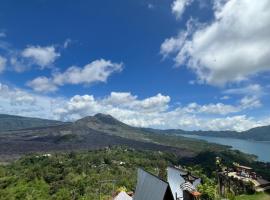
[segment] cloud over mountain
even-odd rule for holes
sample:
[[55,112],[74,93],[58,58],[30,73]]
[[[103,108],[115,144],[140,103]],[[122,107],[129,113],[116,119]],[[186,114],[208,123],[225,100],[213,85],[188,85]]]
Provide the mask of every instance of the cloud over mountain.
[[243,97],[239,103],[234,105],[221,103],[199,104],[195,102],[180,106],[171,106],[171,97],[159,93],[155,95],[140,100],[137,95],[133,95],[129,92],[111,92],[109,95],[102,98],[98,98],[93,95],[88,94],[82,95],[75,95],[69,99],[57,97],[49,97],[44,95],[40,95],[23,90],[19,88],[14,88],[0,83],[0,110],[2,113],[15,114],[19,113],[25,116],[49,118],[50,119],[59,119],[68,121],[76,120],[80,118],[98,113],[102,113],[109,114],[130,125],[142,127],[169,128],[178,128],[190,130],[235,130],[240,131],[249,129],[258,126],[270,124],[270,118],[266,117],[255,120],[254,118],[241,114],[242,111],[251,110],[261,105],[259,99],[246,97]]

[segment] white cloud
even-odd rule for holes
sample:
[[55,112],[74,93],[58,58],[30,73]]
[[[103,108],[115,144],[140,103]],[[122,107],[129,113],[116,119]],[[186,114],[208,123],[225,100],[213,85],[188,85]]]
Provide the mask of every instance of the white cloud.
[[11,89],[6,85],[0,83],[0,96],[9,100],[12,105],[18,105],[29,104],[33,104],[35,101],[34,97],[31,95],[21,90],[14,88],[16,89]]
[[2,38],[6,37],[6,33],[4,32],[0,32],[0,38]]
[[172,12],[176,17],[178,19],[180,19],[182,16],[184,12],[186,7],[191,4],[193,0],[174,0],[174,1],[171,6]]
[[[0,47],[3,51],[3,56],[4,54],[9,65],[9,70],[15,71],[20,73],[30,69],[34,66],[35,67],[39,67],[39,69],[49,68],[53,66],[56,59],[60,57],[60,51],[59,53],[56,49],[57,45],[43,46],[35,45],[37,46],[27,46],[27,47],[23,49],[19,49],[13,48],[12,44],[3,40],[0,40]],[[70,41],[68,38],[63,45],[63,48],[65,48],[69,45]],[[5,34],[0,32],[0,39],[5,36]],[[62,48],[58,48],[59,50]]]
[[211,114],[222,115],[226,115],[234,113],[238,113],[245,110],[261,107],[262,105],[260,101],[257,97],[253,96],[244,96],[239,102],[237,105],[226,104],[222,103],[215,103],[217,104],[212,103],[203,105],[200,105],[194,102],[192,103],[190,103],[186,106],[181,108],[187,113],[200,114]]
[[134,96],[129,92],[111,92],[111,93],[108,97],[103,100],[103,101],[105,104],[109,104],[113,106],[117,106],[117,105],[121,104],[121,105],[126,107],[127,106],[131,104],[129,103],[136,101],[137,97],[138,96]]
[[[128,92],[112,92],[110,95],[103,98],[96,98],[92,95],[76,95],[69,99],[65,99],[58,97],[50,97],[29,92],[18,88],[10,87],[0,83],[0,112],[3,113],[45,118],[67,120],[76,120],[86,116],[93,115],[97,113],[104,113],[109,114],[126,123],[133,126],[161,128],[178,128],[188,130],[232,130],[243,131],[255,127],[270,124],[270,117],[255,120],[254,118],[238,114],[241,110],[250,109],[257,106],[256,99],[244,98],[236,106],[225,104],[212,104],[200,105],[196,103],[187,104],[186,106],[170,107],[170,97],[160,94],[142,99]],[[224,114],[235,114],[230,116]],[[238,108],[238,111],[233,110]]]
[[188,33],[186,32],[180,32],[178,36],[177,37],[173,37],[165,39],[166,40],[162,43],[160,52],[163,56],[165,58],[169,56],[169,54],[175,53],[179,51],[183,46],[185,43],[186,39],[188,35]]
[[63,46],[64,49],[68,48],[71,44],[72,40],[68,38],[68,39],[65,40]]
[[94,114],[101,112],[119,116],[124,120],[126,119],[127,115],[133,116],[136,115],[138,116],[146,114],[148,115],[152,115],[155,113],[166,111],[168,107],[168,103],[170,102],[170,97],[160,94],[141,100],[137,99],[137,96],[134,96],[130,93],[116,92],[112,92],[109,96],[102,99],[96,99],[91,95],[76,95],[70,99],[64,107],[59,110],[56,110],[56,114],[58,114],[60,118],[67,119],[72,119]]
[[67,84],[89,84],[97,82],[106,82],[110,75],[111,75],[115,72],[120,72],[123,68],[123,63],[113,63],[108,60],[100,59],[92,62],[88,64],[81,68],[76,66],[69,67],[66,71],[62,72],[63,73],[57,72],[53,73],[52,77],[49,78],[45,77],[38,77],[27,84],[36,91],[43,92],[49,92],[54,91],[60,86]]
[[68,68],[65,72],[61,73],[55,73],[53,76],[54,83],[58,85],[71,84],[79,84],[83,83],[88,84],[96,82],[106,82],[108,78],[111,74],[115,72],[119,72],[122,70],[123,64],[121,63],[113,63],[110,61],[102,59],[98,60],[96,60],[86,65],[82,68],[74,66]]
[[135,97],[130,93],[115,92],[111,92],[110,96],[109,96],[102,101],[103,104],[107,105],[116,106],[121,105],[122,108],[125,108],[131,110],[140,110],[140,112],[151,112],[164,111],[168,109],[168,103],[170,102],[170,98],[169,96],[165,96],[159,93],[155,96],[147,98],[142,100],[138,100],[136,95]]
[[155,6],[153,5],[154,4],[148,3],[147,7],[150,9],[154,9]]
[[259,126],[265,125],[263,121],[257,121],[244,115],[237,115],[237,116],[221,118],[217,118],[209,120],[204,120],[206,123],[203,125],[204,129],[209,130],[230,130],[243,131]]
[[262,105],[259,99],[255,96],[247,96],[243,97],[240,101],[241,109],[248,109],[261,107]]
[[60,55],[60,53],[56,52],[56,50],[54,46],[48,46],[44,47],[38,46],[29,46],[22,51],[22,57],[30,59],[33,63],[39,65],[43,70],[43,68],[51,66]]
[[258,97],[264,94],[263,87],[262,89],[261,85],[257,84],[253,84],[243,87],[227,89],[222,93],[226,94],[241,95],[258,96]]
[[200,105],[196,103],[189,103],[187,107],[183,108],[189,113],[198,113],[213,114],[217,114],[224,115],[232,113],[235,113],[240,111],[240,108],[237,106],[229,105],[221,103],[213,104]]
[[1,56],[0,57],[0,73],[4,71],[6,67],[7,59]]
[[[18,72],[20,73],[30,69],[34,66],[35,67],[39,67],[39,69],[43,69],[48,67],[48,68],[53,66],[55,61],[59,56],[60,58],[60,54],[61,53],[57,52],[56,45],[46,46],[29,46],[23,49],[19,49],[13,48],[11,44],[10,43],[3,40],[0,40],[0,44],[0,48],[5,56],[6,61],[9,65],[9,70],[12,71]],[[67,46],[70,41],[66,39],[65,45]],[[0,33],[0,39],[1,39],[1,31]],[[3,38],[4,34],[3,32],[2,36]]]
[[223,96],[219,99],[223,100],[227,100],[230,99],[230,96],[224,95],[226,96]]
[[190,130],[235,130],[240,131],[255,127],[256,126],[270,123],[266,120],[257,121],[244,115],[226,116],[229,114],[236,114],[246,109],[251,109],[258,106],[255,99],[243,98],[237,106],[222,104],[223,103],[200,105],[196,103],[191,103],[185,106],[169,109],[170,97],[159,94],[144,99],[140,99],[130,93],[116,92],[112,92],[109,96],[102,99],[97,99],[92,95],[76,95],[69,100],[59,109],[55,110],[54,114],[64,120],[74,120],[85,116],[92,115],[100,112],[109,114],[124,122],[133,126],[163,128],[178,128]]
[[[253,75],[261,72],[270,70],[270,46],[268,45],[270,42],[270,4],[268,0],[253,1],[241,0],[236,0],[224,1],[216,0],[214,5],[215,17],[214,21],[208,24],[204,24],[197,27],[195,31],[191,33],[183,43],[181,35],[174,38],[167,39],[161,46],[161,52],[166,55],[174,52],[177,47],[182,46],[176,52],[175,60],[177,65],[186,65],[196,73],[199,81],[214,85],[223,85],[229,82],[237,82],[245,80]],[[166,42],[168,46],[175,48],[169,48],[165,51],[163,51]]]
[[42,96],[30,93],[19,88],[10,87],[4,84],[0,84],[0,112],[3,113],[18,115],[33,117],[38,117],[42,118],[55,119],[56,117],[54,116],[52,111],[58,106],[63,104],[62,99],[60,98],[51,98],[46,96]]
[[43,77],[38,77],[31,81],[27,82],[27,86],[31,87],[32,88],[37,92],[53,92],[57,90],[58,89],[56,85],[51,81],[53,80],[46,78],[48,77],[41,76]]
[[31,64],[27,63],[22,59],[21,59],[18,57],[14,55],[10,58],[9,62],[10,61],[11,66],[15,72],[16,72],[20,73],[25,71],[31,69]]

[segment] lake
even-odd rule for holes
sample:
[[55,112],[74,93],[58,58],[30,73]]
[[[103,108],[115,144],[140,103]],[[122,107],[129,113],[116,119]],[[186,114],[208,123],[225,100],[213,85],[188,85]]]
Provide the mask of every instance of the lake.
[[181,136],[197,139],[204,140],[208,142],[215,143],[219,144],[232,146],[233,149],[236,149],[249,154],[253,154],[257,156],[259,161],[270,162],[270,142],[264,142],[248,140],[239,139],[229,138],[216,137],[208,136],[193,135],[181,134]]

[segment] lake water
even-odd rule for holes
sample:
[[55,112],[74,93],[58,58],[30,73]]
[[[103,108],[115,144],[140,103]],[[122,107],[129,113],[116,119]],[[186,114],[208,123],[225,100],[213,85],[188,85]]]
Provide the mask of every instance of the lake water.
[[215,143],[219,144],[232,146],[233,149],[236,149],[249,154],[253,154],[257,156],[259,161],[270,162],[270,142],[264,142],[248,140],[239,139],[229,138],[216,137],[208,136],[191,135],[181,134],[183,136],[191,138],[204,140],[208,142]]

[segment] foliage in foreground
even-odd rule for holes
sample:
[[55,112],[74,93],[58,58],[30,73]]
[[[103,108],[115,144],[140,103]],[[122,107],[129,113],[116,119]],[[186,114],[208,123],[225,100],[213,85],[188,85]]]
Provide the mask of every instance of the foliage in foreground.
[[235,197],[235,200],[270,200],[270,195],[267,193],[257,193],[253,195],[242,195]]
[[[114,147],[95,151],[48,154],[43,155],[39,154],[28,155],[6,166],[0,166],[0,200],[17,200],[25,199],[30,200],[34,199],[43,200],[65,200],[108,199],[116,191],[135,191],[136,182],[137,168],[140,167],[166,180],[166,167],[169,165],[184,165],[194,173],[202,178],[203,184],[198,189],[203,193],[202,200],[208,200],[217,199],[215,176],[215,156],[217,155],[210,152],[198,155],[190,160],[179,159],[173,154],[156,151],[141,151],[123,147]],[[223,157],[229,156],[232,162],[240,158],[238,154],[234,155],[232,153],[223,152]],[[239,198],[236,200],[243,200]]]
[[120,190],[124,187],[129,191],[135,191],[137,167],[141,167],[155,174],[164,174],[165,167],[168,163],[172,163],[176,162],[176,158],[170,154],[160,152],[140,151],[136,151],[132,149],[120,148],[116,148],[77,153],[58,154],[48,155],[29,155],[7,166],[0,166],[0,199],[40,199],[38,200],[47,199],[63,200],[74,199],[100,199],[98,198],[106,199],[115,191]]

